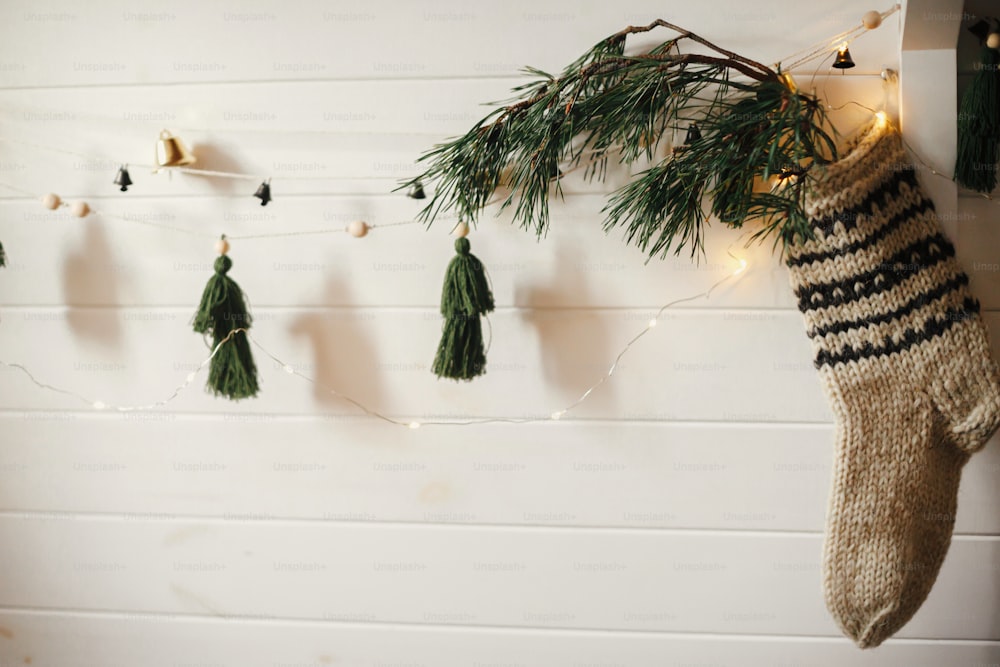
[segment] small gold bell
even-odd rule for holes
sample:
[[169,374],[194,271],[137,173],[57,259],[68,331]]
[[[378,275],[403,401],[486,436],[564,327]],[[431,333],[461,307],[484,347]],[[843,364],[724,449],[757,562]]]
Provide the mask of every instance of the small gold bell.
[[156,147],[156,152],[155,161],[158,166],[165,167],[186,166],[194,163],[196,158],[178,137],[172,135],[167,129],[161,131]]
[[782,82],[790,91],[794,93],[798,92],[798,88],[796,83],[792,75],[788,72],[783,72],[778,76]]

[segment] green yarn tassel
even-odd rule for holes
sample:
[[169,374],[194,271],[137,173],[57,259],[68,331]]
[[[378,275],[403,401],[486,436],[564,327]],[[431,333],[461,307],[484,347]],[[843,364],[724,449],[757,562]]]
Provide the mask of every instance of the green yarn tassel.
[[[243,294],[238,284],[226,275],[232,266],[232,260],[223,253],[214,262],[215,273],[206,286],[193,322],[194,332],[213,335],[213,350],[236,329],[248,329],[252,322]],[[211,361],[207,388],[217,396],[222,395],[233,400],[255,397],[259,390],[256,368],[245,331],[238,331],[217,350]]]
[[981,193],[993,192],[997,184],[997,163],[1000,156],[1000,73],[998,69],[1000,58],[998,51],[984,46],[981,56],[980,67],[962,98],[958,122],[958,152],[954,179],[960,184]]
[[441,312],[445,319],[441,338],[432,369],[437,376],[458,380],[470,380],[485,373],[486,358],[480,316],[494,310],[494,302],[485,270],[480,260],[470,253],[470,243],[465,237],[455,240],[455,248],[458,254],[453,258],[447,269],[442,293]]

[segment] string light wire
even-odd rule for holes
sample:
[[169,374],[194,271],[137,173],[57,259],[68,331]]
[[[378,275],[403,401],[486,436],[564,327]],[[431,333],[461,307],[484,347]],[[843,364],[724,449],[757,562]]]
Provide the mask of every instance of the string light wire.
[[195,380],[200,372],[209,365],[223,345],[230,344],[236,335],[242,332],[253,345],[279,368],[311,384],[334,397],[351,405],[370,417],[392,425],[415,429],[424,426],[467,426],[500,423],[518,424],[558,420],[582,404],[605,383],[613,377],[621,361],[642,338],[656,327],[657,321],[667,309],[682,303],[709,298],[714,291],[722,285],[744,274],[748,266],[747,261],[727,251],[730,257],[738,263],[738,267],[715,282],[702,292],[673,300],[661,306],[647,323],[646,327],[631,337],[615,357],[604,374],[584,390],[577,399],[565,407],[546,416],[516,418],[510,417],[490,417],[461,420],[428,420],[424,421],[400,419],[373,408],[348,394],[327,385],[293,367],[264,346],[245,328],[236,328],[212,348],[208,356],[178,385],[164,398],[150,403],[134,405],[113,404],[86,396],[73,390],[60,387],[41,381],[23,364],[0,360],[0,365],[20,371],[38,388],[75,398],[99,411],[115,411],[123,413],[148,411],[166,406],[180,396]]
[[[890,87],[898,85],[898,74],[895,70],[885,69],[882,74],[884,82],[882,108],[876,109],[863,104],[854,100],[849,101],[837,107],[827,106],[828,110],[839,110],[851,105],[861,108],[873,114],[878,121],[892,125],[892,121],[886,111],[888,104]],[[920,155],[906,139],[902,131],[897,131],[905,149],[918,164],[926,169],[933,175],[957,184],[954,177],[940,172]],[[965,188],[961,188],[963,192],[967,193],[994,203],[1000,205],[1000,200],[995,199],[991,193],[983,193]],[[896,89],[896,108],[900,104],[898,87]]]

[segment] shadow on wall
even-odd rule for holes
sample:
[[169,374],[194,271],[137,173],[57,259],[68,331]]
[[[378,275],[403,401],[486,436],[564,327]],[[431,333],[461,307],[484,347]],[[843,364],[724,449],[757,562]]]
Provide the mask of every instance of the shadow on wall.
[[[305,311],[290,324],[290,332],[296,336],[306,336],[313,350],[312,368],[301,369],[303,373],[315,379],[313,393],[317,403],[339,408],[347,413],[356,409],[323,387],[345,392],[365,405],[378,406],[382,400],[381,374],[377,369],[377,358],[370,334],[361,318],[364,314],[353,308],[342,307],[324,310]],[[328,304],[350,304],[352,300],[349,288],[335,279],[328,277],[322,302]]]
[[110,346],[118,344],[122,334],[121,318],[108,312],[81,310],[78,306],[91,305],[118,305],[118,267],[101,223],[92,216],[83,220],[84,234],[81,247],[66,256],[63,266],[63,283],[64,301],[68,308],[67,321],[71,330],[77,337]]
[[[565,400],[574,400],[606,374],[615,353],[612,349],[604,317],[590,309],[576,308],[570,309],[552,308],[557,303],[587,303],[589,294],[588,281],[592,274],[574,258],[582,256],[565,243],[557,244],[555,263],[548,287],[535,282],[529,285],[518,284],[515,288],[515,305],[522,309],[522,319],[533,328],[538,336],[541,368],[545,381],[563,391]],[[615,407],[615,383],[604,383],[586,403],[592,409],[596,407],[605,411]]]
[[[199,169],[232,172],[241,172],[245,170],[245,161],[236,158],[217,144],[209,143],[200,143],[192,146],[192,151],[197,157],[197,163],[191,166]],[[220,194],[235,195],[246,193],[248,202],[260,183],[251,180],[232,178],[213,178],[212,185]],[[205,178],[200,175],[193,178]],[[184,174],[185,178],[192,177]]]

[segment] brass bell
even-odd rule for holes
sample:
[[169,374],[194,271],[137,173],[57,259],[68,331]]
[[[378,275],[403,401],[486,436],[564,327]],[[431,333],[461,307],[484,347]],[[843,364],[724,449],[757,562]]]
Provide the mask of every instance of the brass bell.
[[831,67],[842,70],[856,67],[849,51],[847,43],[845,42],[840,46],[835,60]]
[[155,163],[161,167],[169,167],[184,166],[192,164],[196,161],[196,157],[192,154],[184,144],[179,137],[173,136],[169,131],[164,129],[160,133],[156,148]]
[[796,93],[798,90],[797,84],[794,79],[790,72],[783,72],[779,74],[779,77],[782,82],[792,93]]
[[698,128],[696,123],[692,123],[688,128],[684,143],[687,145],[691,144],[702,139],[702,134]]
[[257,198],[261,200],[261,206],[266,206],[271,199],[269,179],[261,183],[254,195]]
[[419,179],[416,180],[407,193],[407,196],[414,199],[425,199],[426,197],[421,181]]
[[120,186],[121,192],[126,192],[129,186],[133,184],[126,165],[121,165],[113,182],[116,185]]

